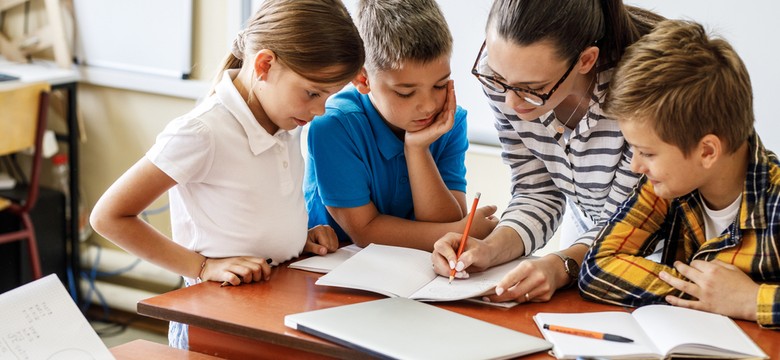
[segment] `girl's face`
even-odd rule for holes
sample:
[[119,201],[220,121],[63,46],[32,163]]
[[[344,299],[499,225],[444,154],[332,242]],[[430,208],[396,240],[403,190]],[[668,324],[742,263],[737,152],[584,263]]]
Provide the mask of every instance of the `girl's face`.
[[[310,81],[279,62],[274,58],[269,64],[267,70],[261,74],[261,78],[251,91],[260,104],[262,116],[258,116],[258,121],[271,135],[280,129],[291,130],[299,126],[304,126],[313,120],[315,116],[322,115],[325,110],[325,100],[343,88],[347,82],[337,83],[319,83]],[[321,71],[329,73],[338,69],[326,68]]]
[[543,105],[535,105],[526,101],[514,91],[510,90],[505,93],[505,103],[516,111],[517,115],[523,120],[530,121],[535,119],[557,107],[566,97],[570,95],[579,73],[590,69],[583,69],[580,60],[572,67],[572,59],[561,59],[550,42],[546,41],[540,41],[529,45],[519,46],[497,35],[493,32],[489,32],[486,41],[486,51],[488,51],[487,69],[479,69],[480,73],[491,76],[503,83],[510,86],[530,90],[537,94],[548,94],[558,84],[557,89]]

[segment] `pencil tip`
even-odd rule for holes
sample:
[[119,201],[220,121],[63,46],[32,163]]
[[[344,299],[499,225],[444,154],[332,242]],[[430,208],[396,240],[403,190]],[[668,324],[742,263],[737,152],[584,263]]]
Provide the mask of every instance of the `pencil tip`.
[[481,196],[481,192],[477,192],[475,196],[476,198],[480,198]]
[[454,278],[454,276],[449,276],[449,280],[448,284],[451,284]]

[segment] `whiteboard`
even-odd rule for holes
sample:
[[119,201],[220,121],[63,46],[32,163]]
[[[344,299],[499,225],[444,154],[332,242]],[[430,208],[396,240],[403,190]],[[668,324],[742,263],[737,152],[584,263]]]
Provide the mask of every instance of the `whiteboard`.
[[74,0],[74,13],[76,28],[76,54],[78,64],[186,79],[191,74],[192,60],[192,27],[193,7],[192,0]]

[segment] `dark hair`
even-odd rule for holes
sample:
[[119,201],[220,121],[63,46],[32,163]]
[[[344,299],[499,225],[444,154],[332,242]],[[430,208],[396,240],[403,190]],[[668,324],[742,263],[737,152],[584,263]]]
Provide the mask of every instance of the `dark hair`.
[[[221,70],[216,77],[217,83],[225,69],[240,68],[246,55],[252,55],[263,49],[268,49],[274,52],[279,60],[296,73],[309,80],[320,83],[332,83],[349,81],[359,72],[363,65],[365,55],[361,38],[344,4],[339,0],[265,0],[259,9],[249,21],[245,29],[239,33],[234,41],[232,49],[222,62]],[[336,66],[336,71],[323,72],[324,69]]]
[[493,30],[500,36],[519,45],[528,45],[544,40],[551,41],[557,48],[559,56],[564,59],[575,59],[583,49],[595,42],[600,49],[600,62],[614,62],[621,58],[625,48],[636,41],[645,34],[650,32],[656,23],[664,18],[647,10],[624,5],[622,0],[495,0],[488,16],[487,31]]

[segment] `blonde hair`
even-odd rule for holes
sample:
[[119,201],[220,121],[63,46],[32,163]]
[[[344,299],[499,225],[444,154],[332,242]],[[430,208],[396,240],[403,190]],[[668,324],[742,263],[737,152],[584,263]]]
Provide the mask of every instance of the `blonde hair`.
[[370,71],[399,69],[405,61],[411,61],[425,63],[436,59],[443,55],[450,55],[452,48],[452,37],[445,18],[435,0],[361,0],[358,5],[357,18],[358,28],[364,42],[366,51],[366,68]]
[[743,62],[729,43],[721,38],[709,37],[701,25],[692,21],[668,20],[658,24],[655,30],[628,48],[616,72],[607,95],[604,111],[608,116],[623,121],[653,121],[655,130],[660,139],[681,149],[685,155],[689,154],[703,136],[713,133],[726,143],[726,150],[731,153],[744,143],[752,133],[754,121],[752,88],[748,72]]
[[[339,0],[265,0],[258,11],[253,15],[245,29],[238,34],[233,43],[232,49],[224,59],[215,79],[215,84],[220,80],[224,70],[240,68],[245,58],[253,55],[263,49],[268,49],[274,52],[278,60],[297,74],[311,81],[321,83],[331,83],[346,82],[355,77],[362,67],[364,60],[363,42],[344,4]],[[323,71],[334,66],[333,71]]]

